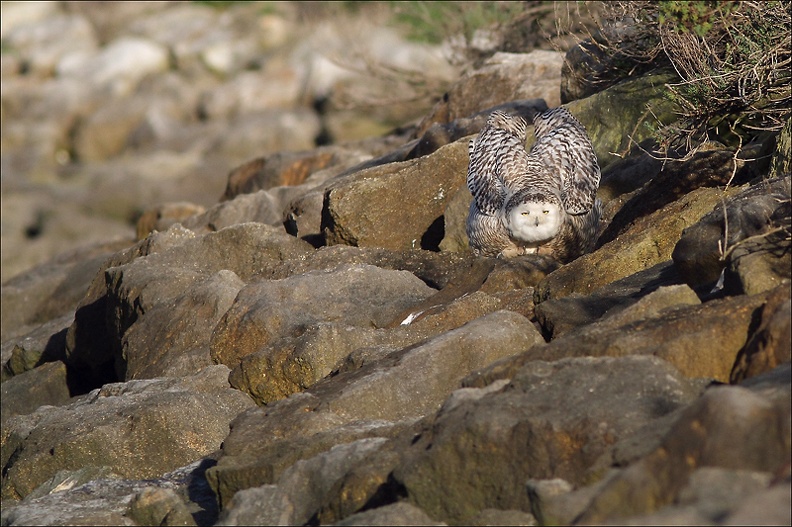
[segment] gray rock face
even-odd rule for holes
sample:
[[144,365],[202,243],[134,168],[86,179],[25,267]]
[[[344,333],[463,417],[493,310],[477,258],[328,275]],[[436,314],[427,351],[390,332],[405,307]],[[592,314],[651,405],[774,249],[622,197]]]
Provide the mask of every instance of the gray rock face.
[[75,471],[60,471],[49,481],[39,487],[21,502],[3,508],[2,521],[9,525],[72,525],[76,524],[151,525],[191,525],[212,523],[217,516],[216,504],[202,477],[207,464],[211,464],[211,460],[201,460],[167,473],[160,477],[143,480],[125,480],[114,474],[106,467],[88,467]]
[[[690,496],[691,492],[685,485],[694,483],[692,472],[696,466],[721,467],[725,469],[774,472],[789,461],[788,445],[790,440],[789,411],[789,369],[787,365],[780,383],[780,398],[755,389],[733,386],[712,388],[684,411],[656,450],[624,470],[603,486],[577,521],[589,522],[649,512],[659,505],[672,503],[677,497]],[[751,447],[762,436],[763,449],[755,449]],[[699,499],[700,506],[706,507],[706,501]],[[629,492],[629,499],[623,499],[624,494]],[[656,480],[654,474],[660,474]]]
[[788,176],[745,188],[715,208],[685,230],[672,254],[676,266],[689,285],[698,291],[708,292],[715,287],[723,270],[728,267],[729,290],[737,294],[761,292],[779,284],[781,280],[790,278],[788,245],[783,232],[777,232],[784,222],[782,218],[790,216],[784,202],[789,196],[790,180]]
[[[394,471],[394,477],[406,487],[408,499],[435,517],[448,518],[455,522],[465,522],[481,510],[487,508],[530,510],[530,502],[523,486],[528,478],[546,478],[553,475],[579,483],[584,481],[586,471],[611,442],[631,433],[644,424],[692,401],[697,394],[687,381],[665,362],[654,358],[631,357],[620,359],[570,359],[549,363],[535,361],[518,370],[507,385],[494,393],[446,405],[438,414],[430,432],[421,437],[407,454],[411,458]],[[620,371],[641,371],[641,381],[634,384],[613,381],[621,377]],[[609,404],[589,404],[595,392],[598,401],[607,400]]]
[[[363,437],[383,437],[395,423],[410,423],[435,411],[464,376],[488,363],[508,355],[515,349],[525,348],[543,340],[529,320],[515,313],[503,311],[490,314],[418,345],[395,351],[378,360],[364,364],[361,368],[326,379],[303,393],[278,402],[264,413],[249,413],[236,421],[233,432],[225,443],[218,466],[210,470],[213,484],[224,503],[243,485],[250,486],[272,483],[282,469],[278,468],[284,456],[292,462],[304,455],[326,450],[328,437],[338,436],[357,439]],[[250,434],[259,435],[262,427],[274,426],[278,431],[271,430],[272,439],[254,444],[249,442]],[[286,444],[290,445],[286,452],[279,452]],[[276,416],[289,416],[287,422]],[[303,444],[297,447],[295,441],[299,438]]]
[[247,396],[229,387],[227,381],[228,370],[221,366],[211,366],[197,375],[189,377],[140,381],[124,384],[109,384],[64,407],[43,407],[31,414],[10,419],[3,426],[2,460],[5,471],[2,486],[3,499],[21,499],[59,470],[79,468],[88,465],[106,465],[122,477],[139,479],[151,478],[207,455],[217,449],[227,434],[229,421],[240,412],[254,404]]
[[[463,184],[467,166],[467,139],[462,139],[443,147],[423,158],[372,168],[339,181],[325,191],[322,221],[322,227],[328,244],[345,244],[357,246],[375,246],[398,250],[421,248],[426,249],[436,249],[444,236],[443,217],[445,208],[450,199]],[[420,207],[412,208],[404,204],[421,203]],[[394,225],[400,225],[399,229],[387,229]],[[375,201],[379,207],[370,207]]]
[[413,275],[405,271],[388,271],[368,265],[349,265],[326,271],[312,271],[282,280],[256,282],[242,289],[233,304],[216,326],[210,345],[212,357],[215,362],[234,367],[242,357],[257,351],[279,337],[299,335],[307,327],[319,322],[334,322],[371,328],[383,327],[391,322],[398,313],[431,295],[434,291]]

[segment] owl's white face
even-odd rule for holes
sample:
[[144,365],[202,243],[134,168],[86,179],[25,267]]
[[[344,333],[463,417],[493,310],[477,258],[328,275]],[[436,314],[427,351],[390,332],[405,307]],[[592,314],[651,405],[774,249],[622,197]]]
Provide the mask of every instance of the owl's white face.
[[531,244],[538,244],[548,241],[557,235],[561,227],[563,220],[562,213],[559,206],[554,203],[529,201],[521,203],[510,210],[506,218],[507,227],[512,238]]

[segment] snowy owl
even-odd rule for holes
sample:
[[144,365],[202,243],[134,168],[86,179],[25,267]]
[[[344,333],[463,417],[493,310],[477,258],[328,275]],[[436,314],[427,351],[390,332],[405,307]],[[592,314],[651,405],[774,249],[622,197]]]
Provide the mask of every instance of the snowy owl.
[[470,159],[466,183],[473,196],[467,223],[467,232],[471,247],[478,255],[510,257],[528,253],[548,254],[565,263],[593,249],[599,229],[602,203],[595,198],[601,176],[595,153],[584,127],[565,108],[556,108],[537,115],[533,122],[537,140],[529,154],[524,148],[527,126],[523,118],[496,111],[491,114],[485,127],[469,145]]

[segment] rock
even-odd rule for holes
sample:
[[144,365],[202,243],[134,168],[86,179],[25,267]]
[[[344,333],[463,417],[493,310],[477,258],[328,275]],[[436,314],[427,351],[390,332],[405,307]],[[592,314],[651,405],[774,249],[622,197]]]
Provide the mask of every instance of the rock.
[[736,384],[754,376],[772,370],[781,364],[792,360],[792,320],[790,296],[790,288],[788,284],[778,287],[769,293],[766,304],[761,308],[761,315],[759,326],[739,353],[732,369],[729,380],[731,384]]
[[395,352],[378,361],[374,361],[355,371],[349,373],[343,389],[334,396],[332,404],[333,410],[340,415],[362,419],[404,420],[423,416],[436,409],[463,377],[472,371],[513,353],[514,349],[521,349],[543,341],[537,330],[524,317],[508,311],[500,311],[487,315],[418,345]]
[[67,331],[73,320],[73,313],[53,319],[39,326],[29,333],[18,337],[13,337],[3,342],[2,347],[2,378],[3,382],[12,376],[20,374],[48,362],[52,362],[65,359],[65,341]]
[[476,385],[496,379],[509,378],[523,365],[535,360],[557,360],[574,356],[598,357],[603,356],[618,357],[628,355],[652,355],[663,358],[674,366],[686,377],[715,379],[727,383],[737,355],[749,337],[755,313],[765,301],[766,295],[753,295],[713,300],[700,305],[686,305],[664,309],[646,319],[630,321],[623,325],[612,326],[607,318],[561,336],[544,346],[537,346],[506,361],[501,362],[480,373],[481,377],[475,381]]
[[26,71],[37,76],[48,77],[53,74],[59,61],[71,54],[90,53],[96,50],[98,42],[90,23],[83,16],[64,14],[56,16],[52,16],[25,24],[19,24],[13,28],[4,32],[3,40],[10,49],[19,54],[25,65]]
[[[373,328],[385,326],[401,311],[432,294],[433,290],[408,272],[385,270],[368,265],[344,265],[333,270],[313,271],[281,280],[256,282],[243,288],[215,328],[210,345],[212,360],[234,368],[241,358],[259,350],[279,337],[300,334],[313,324],[323,321],[336,321],[351,325]],[[328,312],[328,302],[334,307]]]
[[59,12],[59,7],[56,1],[45,1],[31,4],[24,2],[9,3],[4,7],[3,16],[3,20],[0,24],[0,35],[5,38],[7,33],[21,26],[34,23],[42,20],[49,16]]
[[[325,379],[303,392],[277,402],[261,412],[244,414],[234,423],[231,434],[224,443],[222,456],[217,467],[211,469],[209,478],[223,504],[239,490],[274,482],[285,468],[297,461],[327,450],[333,445],[367,437],[390,437],[410,427],[415,420],[435,411],[452,390],[458,387],[460,379],[473,370],[541,340],[541,336],[528,320],[515,313],[501,311],[490,314],[418,345],[394,352],[380,359],[364,364],[361,368]],[[248,439],[268,437],[265,441]]]
[[487,108],[518,99],[540,98],[546,100],[550,108],[560,104],[558,88],[563,57],[560,53],[542,50],[535,50],[529,53],[510,53],[498,52],[491,57],[479,68],[465,75],[453,85],[418,127],[418,135],[422,135],[433,123],[447,123],[463,117],[467,117]]
[[168,53],[165,48],[149,40],[132,37],[120,37],[108,45],[100,53],[74,53],[61,60],[57,67],[57,75],[66,77],[79,78],[90,84],[108,87],[114,94],[123,95],[132,93],[140,81],[147,75],[165,71],[169,65]]
[[338,522],[331,524],[339,526],[362,526],[415,525],[427,525],[438,526],[447,525],[446,523],[433,521],[426,513],[419,508],[407,502],[400,502],[369,510],[351,515]]
[[183,293],[168,301],[155,305],[145,313],[146,320],[132,325],[122,337],[122,355],[125,359],[124,380],[165,376],[181,376],[193,374],[212,364],[208,347],[214,326],[233,303],[238,292],[245,284],[233,271],[221,270],[201,281],[196,282]]
[[188,218],[194,215],[203,213],[206,207],[187,202],[177,202],[175,203],[165,203],[151,207],[143,212],[137,222],[136,226],[137,240],[139,241],[145,238],[153,231],[164,231],[171,227],[174,223],[183,223]]
[[450,199],[445,211],[444,217],[445,223],[444,236],[438,247],[441,251],[460,252],[470,251],[469,243],[466,229],[467,217],[472,196],[466,185],[459,188]]
[[252,193],[258,190],[264,190],[283,185],[298,185],[302,183],[313,173],[326,168],[344,163],[351,153],[339,147],[320,147],[316,149],[299,152],[278,152],[269,156],[256,158],[241,165],[230,172],[223,199],[227,200],[235,197],[240,194]]
[[[325,191],[322,227],[328,245],[343,243],[356,246],[373,246],[397,250],[415,248],[436,249],[445,234],[443,226],[445,207],[453,194],[463,185],[467,166],[467,140],[460,140],[440,149],[431,155],[414,160],[367,169],[334,183]],[[405,203],[421,203],[420,208],[404,207]],[[400,229],[390,229],[391,225],[399,225]]]
[[470,525],[477,526],[502,525],[503,526],[532,526],[537,524],[536,519],[529,513],[517,510],[484,509],[474,516],[470,521]]
[[694,506],[702,516],[717,521],[732,512],[745,497],[757,491],[762,490],[770,484],[772,477],[770,473],[745,470],[738,470],[715,467],[702,467],[696,469],[690,476],[687,486],[680,490],[679,497],[679,504],[683,506],[688,505]]
[[[0,273],[4,284],[18,275],[39,265],[43,268],[50,267],[66,253],[78,258],[80,254],[90,253],[102,245],[113,245],[123,238],[128,245],[135,234],[125,221],[100,217],[86,210],[80,202],[66,199],[58,193],[68,191],[59,185],[53,184],[51,188],[40,192],[4,190],[0,199],[3,211],[2,222],[3,233],[2,244],[2,266]],[[20,306],[21,312],[27,312],[35,306],[31,303],[26,306]],[[9,317],[10,313],[4,313],[3,317]]]
[[[597,195],[601,199],[606,203],[620,196],[636,191],[658,175],[663,170],[663,161],[647,153],[634,148],[627,156],[612,163],[602,172],[600,184]],[[647,150],[651,149],[650,140],[646,140],[642,147]],[[628,199],[633,199],[631,194]]]
[[598,242],[600,246],[614,239],[627,230],[629,226],[639,218],[645,216],[678,199],[695,189],[706,187],[724,187],[731,182],[736,185],[744,183],[745,170],[736,171],[746,163],[735,161],[735,152],[725,150],[709,150],[697,152],[688,161],[668,161],[662,169],[621,207],[600,237]]
[[128,516],[138,525],[164,525],[171,526],[182,525],[187,526],[196,525],[185,504],[172,489],[147,487],[137,493],[130,503]]
[[286,469],[301,459],[308,459],[327,451],[336,445],[350,443],[364,438],[391,437],[412,428],[412,423],[392,423],[381,421],[350,421],[330,412],[327,407],[319,407],[320,399],[309,392],[302,392],[267,407],[266,411],[258,410],[241,414],[232,424],[231,433],[223,442],[222,455],[217,465],[207,470],[207,479],[215,492],[221,508],[225,508],[237,491],[274,483]]
[[202,476],[211,460],[201,460],[158,477],[144,480],[123,480],[104,467],[88,467],[75,471],[60,471],[50,481],[39,487],[20,502],[3,508],[3,522],[12,525],[72,525],[77,524],[156,525],[210,525],[218,518],[215,499]]
[[222,157],[231,166],[237,166],[254,157],[283,150],[307,150],[315,145],[314,138],[319,134],[320,128],[319,118],[309,109],[298,109],[286,110],[275,109],[243,114],[231,119],[223,134],[219,135],[208,149],[208,155]]
[[[660,507],[677,501],[686,485],[692,485],[691,476],[696,467],[719,467],[725,469],[773,472],[789,461],[790,430],[788,417],[790,412],[789,394],[790,386],[787,368],[786,378],[781,381],[782,399],[770,399],[749,389],[736,386],[713,387],[685,410],[656,450],[622,471],[599,491],[585,511],[575,520],[581,523],[596,522],[654,512]],[[763,448],[755,449],[756,442],[761,442]]]
[[355,247],[341,245],[337,246],[322,247],[305,255],[305,258],[296,258],[285,262],[278,274],[272,276],[273,280],[315,270],[330,270],[345,264],[363,264],[372,265],[383,269],[408,271],[434,289],[441,289],[452,283],[458,283],[466,278],[467,271],[477,267],[477,261],[471,254],[463,255],[448,253],[440,253],[416,249],[399,251],[373,247]]
[[560,298],[576,293],[585,295],[607,284],[669,260],[684,228],[694,224],[725,197],[734,194],[734,190],[724,192],[717,189],[698,189],[651,214],[636,221],[628,231],[607,243],[594,252],[584,255],[551,274],[536,286],[535,301],[539,303],[550,298]]
[[127,146],[128,141],[133,131],[137,129],[143,121],[150,102],[139,98],[130,97],[116,100],[113,104],[105,105],[83,120],[75,127],[73,143],[73,155],[81,162],[90,162],[101,161],[119,155]]
[[792,492],[792,486],[788,482],[775,485],[768,489],[756,492],[743,501],[740,505],[726,520],[723,525],[737,526],[751,523],[768,525],[772,524],[783,525],[792,522],[790,496]]
[[531,511],[531,504],[524,486],[528,478],[560,477],[577,484],[584,481],[586,470],[610,443],[633,432],[639,427],[691,401],[697,395],[688,382],[663,360],[645,357],[585,358],[549,362],[536,361],[525,364],[505,385],[491,393],[454,404],[447,402],[432,424],[408,450],[406,457],[394,471],[394,478],[405,487],[409,501],[424,509],[430,516],[454,523],[466,523],[483,509],[494,508]]
[[0,385],[2,392],[2,420],[4,427],[7,420],[16,415],[22,415],[30,413],[42,405],[59,406],[64,405],[69,401],[70,395],[67,383],[67,372],[64,362],[59,361],[48,363],[7,380]]
[[600,166],[603,170],[629,152],[634,144],[652,138],[650,127],[641,123],[651,122],[654,127],[656,120],[663,124],[669,124],[675,121],[677,117],[672,104],[664,96],[666,83],[675,82],[678,78],[672,74],[648,74],[641,77],[630,79],[586,98],[570,102],[565,106],[585,127],[594,147]]
[[234,225],[250,222],[256,222],[276,226],[280,226],[282,220],[281,207],[275,200],[270,192],[262,190],[251,194],[240,195],[230,201],[225,201],[217,204],[205,211],[187,218],[182,222],[184,227],[199,233],[212,232]]
[[[715,287],[726,265],[720,254],[727,255],[729,250],[736,251],[742,241],[757,235],[762,235],[771,229],[773,214],[784,205],[778,201],[788,195],[789,177],[741,188],[739,194],[734,194],[717,205],[697,222],[684,230],[672,254],[676,266],[689,285],[701,294],[707,293]],[[757,263],[760,268],[766,268],[759,280],[766,287],[774,283],[773,276],[782,277],[786,274],[783,270],[783,254],[778,258],[769,258],[765,264]],[[753,245],[744,248],[736,255],[750,260],[749,254],[758,250],[760,246]],[[738,294],[740,280],[734,280],[731,290]],[[732,277],[737,270],[741,264],[735,263]]]
[[104,272],[110,268],[126,264],[141,256],[163,251],[183,243],[187,240],[195,237],[194,233],[177,225],[165,232],[152,235],[132,246],[111,255],[100,267],[83,298],[76,306],[75,318],[66,335],[66,363],[74,371],[82,371],[87,374],[83,380],[87,385],[82,388],[84,393],[107,382],[118,381],[113,357],[108,354],[107,343],[110,336],[106,311],[108,307],[107,289]]
[[[213,324],[207,325],[207,319],[195,319],[197,310],[213,321],[222,316],[244,281],[259,273],[267,274],[267,268],[277,267],[281,260],[303,254],[311,249],[307,244],[271,227],[255,223],[244,223],[198,237],[178,226],[141,242],[125,256],[120,256],[94,285],[75,316],[75,321],[67,337],[67,362],[79,370],[87,370],[118,380],[127,380],[132,375],[162,376],[168,371],[192,372],[208,363],[208,346]],[[185,314],[181,324],[161,315],[174,310]],[[147,257],[137,258],[141,251]],[[174,335],[174,327],[182,330]]]
[[663,309],[688,304],[700,304],[699,299],[691,289],[685,285],[673,285],[680,281],[670,262],[666,262],[604,286],[585,296],[574,294],[566,297],[548,300],[536,306],[535,310],[537,318],[546,336],[553,338],[607,316],[613,327],[650,316],[654,316]]
[[212,366],[193,376],[182,378],[168,378],[107,385],[64,407],[42,407],[32,414],[12,418],[3,425],[2,458],[4,470],[2,493],[4,499],[21,499],[60,470],[75,469],[89,465],[109,466],[116,474],[128,478],[152,478],[200,458],[216,450],[227,434],[229,422],[240,412],[254,403],[247,397],[227,385],[228,369],[221,366]]
[[333,485],[350,467],[364,459],[373,451],[377,450],[386,439],[382,438],[367,438],[334,447],[328,451],[309,459],[299,461],[283,472],[275,485],[269,485],[243,490],[235,494],[220,519],[219,525],[248,525],[252,523],[279,524],[295,525],[308,523]]
[[[296,72],[292,69],[283,68],[278,71],[243,71],[236,75],[229,81],[210,91],[204,92],[199,103],[198,113],[206,119],[227,119],[235,116],[274,109],[294,107],[298,102],[300,94],[299,79]],[[207,56],[213,58],[213,53]],[[214,61],[213,66],[220,61]]]
[[[75,305],[85,294],[92,280],[104,261],[116,251],[129,245],[129,240],[108,241],[74,249],[13,278],[4,282],[0,291],[3,307],[0,319],[2,338],[3,343],[14,337],[19,337],[32,330],[32,325],[40,325],[57,318],[72,316]],[[60,330],[62,326],[42,330],[46,333],[50,331],[49,335],[41,335],[35,339],[46,339]],[[35,345],[38,349],[43,350],[42,345]]]

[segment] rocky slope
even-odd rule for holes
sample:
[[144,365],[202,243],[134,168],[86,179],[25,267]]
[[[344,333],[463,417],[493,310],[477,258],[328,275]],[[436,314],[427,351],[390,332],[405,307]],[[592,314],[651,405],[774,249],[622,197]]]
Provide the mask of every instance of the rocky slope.
[[[3,257],[6,261],[7,216],[23,222],[37,180],[53,189],[41,206],[64,219],[89,202],[126,215],[132,206],[145,209],[133,229],[92,209],[89,220],[107,226],[92,245],[78,247],[4,281],[2,288],[2,525],[503,524],[790,524],[792,430],[790,176],[792,125],[741,152],[717,144],[683,160],[656,160],[632,146],[651,137],[646,112],[669,124],[676,116],[662,93],[674,75],[655,71],[565,103],[588,129],[604,171],[600,196],[606,204],[606,224],[596,250],[564,266],[541,254],[505,260],[473,257],[463,227],[471,197],[464,184],[468,142],[494,107],[526,115],[559,104],[559,86],[572,83],[560,52],[499,53],[459,77],[440,101],[412,126],[378,137],[315,146],[315,137],[332,119],[278,100],[296,80],[273,64],[245,69],[271,42],[227,39],[244,23],[276,25],[290,19],[233,8],[226,17],[197,5],[125,6],[130,22],[118,27],[118,15],[47,3],[45,15],[28,14],[2,37],[30,54],[3,59]],[[68,49],[58,49],[55,40],[22,45],[48,25],[74,36]],[[77,182],[52,169],[65,132]],[[113,56],[127,50],[152,64],[124,70]],[[199,107],[210,117],[193,121],[177,112]],[[205,79],[208,68],[226,68],[227,81]],[[96,87],[96,95],[68,98],[85,86]],[[60,232],[43,220],[42,239]],[[151,67],[149,80],[124,76]],[[6,76],[30,91],[8,91]],[[195,38],[179,38],[192,26]]]

